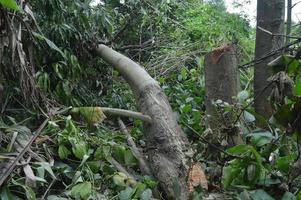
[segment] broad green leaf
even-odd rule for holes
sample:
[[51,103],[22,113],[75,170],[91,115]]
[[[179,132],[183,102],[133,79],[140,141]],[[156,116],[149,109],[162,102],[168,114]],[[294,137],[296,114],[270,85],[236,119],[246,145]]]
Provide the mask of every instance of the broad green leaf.
[[192,105],[190,104],[185,104],[187,105],[183,106],[182,111],[183,113],[187,113],[191,111],[192,109]]
[[89,166],[89,167],[93,173],[97,173],[100,169],[101,163],[100,161],[89,161],[85,163]]
[[116,173],[113,177],[113,181],[116,185],[124,187],[126,186],[126,181],[128,178],[124,173],[120,172]]
[[292,193],[290,192],[285,192],[281,199],[282,200],[297,200],[296,196]]
[[126,148],[124,146],[119,145],[115,146],[114,145],[113,152],[113,157],[118,161],[122,163],[126,163],[125,162]]
[[118,194],[119,200],[131,200],[131,197],[133,190],[131,187],[127,187],[125,190],[121,191],[119,195]]
[[264,190],[260,189],[258,190],[257,190],[253,192],[252,192],[250,196],[251,196],[252,200],[274,200],[274,198],[272,198],[268,193],[267,194]]
[[72,147],[72,151],[75,156],[79,159],[83,159],[83,157],[87,154],[87,150],[85,142],[81,141],[77,143],[75,143]]
[[229,188],[234,180],[239,177],[236,175],[241,173],[241,171],[240,167],[235,164],[238,163],[238,160],[234,160],[230,163],[231,164],[223,168],[223,174],[222,181],[223,185],[225,188]]
[[279,158],[276,163],[277,168],[285,173],[289,173],[290,170],[293,165],[295,158],[295,156],[289,155],[288,156],[282,157]]
[[152,196],[152,190],[151,189],[147,189],[141,194],[140,199],[143,200],[151,200]]
[[301,96],[301,79],[300,78],[295,81],[294,95],[299,96]]
[[230,148],[228,149],[227,150],[228,153],[233,154],[243,154],[249,151],[250,151],[250,146],[242,144],[243,145],[238,145]]
[[33,192],[32,188],[26,186],[22,187],[25,189],[25,193],[28,200],[36,200],[36,197],[34,191]]
[[125,151],[124,158],[125,164],[128,166],[133,166],[137,164],[137,160],[136,157],[135,157],[130,149],[129,149]]
[[0,4],[7,8],[9,8],[13,10],[20,10],[20,9],[15,0],[0,0]]
[[65,146],[61,144],[61,146],[60,144],[58,150],[58,154],[60,158],[60,159],[64,159],[68,157],[68,155],[72,154],[71,153]]
[[33,35],[40,40],[44,40],[50,48],[60,53],[63,58],[66,59],[67,59],[65,54],[50,40],[43,35],[35,32],[32,32]]
[[3,200],[13,200],[15,199],[7,186],[3,186],[5,187],[2,187],[0,197],[1,197],[0,199]]
[[270,143],[274,138],[275,140],[275,138],[272,134],[272,133],[268,131],[263,131],[265,132],[254,132],[247,135],[247,137],[251,137],[251,141],[253,145],[257,147],[261,147],[266,144]]
[[242,103],[246,101],[244,100],[247,100],[249,96],[249,92],[246,90],[242,90],[244,91],[239,92],[237,96],[239,103]]
[[134,188],[134,192],[133,193],[132,198],[137,199],[140,197],[145,190],[146,189],[146,185],[142,183],[137,183]]
[[79,184],[78,184],[72,187],[71,192],[71,196],[75,198],[77,197],[81,197],[83,199],[88,199],[88,198],[90,195],[92,191],[92,186],[90,182],[84,182]]
[[250,113],[246,111],[244,111],[244,119],[248,122],[254,122],[255,120],[254,114],[253,116],[251,113]]
[[49,163],[47,162],[37,162],[35,163],[41,166],[41,168],[42,168],[48,172],[52,177],[54,179],[56,179],[56,177]]

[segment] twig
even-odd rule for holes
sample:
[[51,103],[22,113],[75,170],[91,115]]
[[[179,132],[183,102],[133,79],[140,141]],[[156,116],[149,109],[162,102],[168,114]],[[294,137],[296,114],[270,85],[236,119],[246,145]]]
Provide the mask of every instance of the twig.
[[242,159],[242,157],[240,156],[235,155],[231,154],[220,148],[214,144],[213,144],[202,136],[197,131],[187,124],[183,122],[185,126],[191,130],[191,131],[197,135],[198,135],[201,140],[214,148],[228,156],[234,158]]
[[43,195],[41,199],[45,199],[45,198],[53,184],[55,183],[56,179],[53,179],[52,181],[47,188]]
[[266,59],[273,56],[278,53],[278,52],[288,48],[289,47],[301,42],[301,38],[299,38],[292,42],[277,49],[271,51],[260,58],[259,59],[255,59],[245,64],[239,66],[239,68],[247,68],[264,61]]
[[300,39],[300,37],[287,35],[283,34],[279,34],[273,33],[259,26],[257,26],[257,28],[266,33],[272,36],[272,37],[277,36],[289,38],[296,39]]
[[131,149],[133,153],[136,157],[138,159],[139,165],[140,168],[143,173],[147,175],[152,176],[150,168],[148,166],[145,161],[144,157],[140,152],[136,145],[122,120],[119,117],[118,119],[118,123],[122,131],[127,137],[127,142]]
[[6,179],[11,173],[15,167],[18,163],[19,161],[28,150],[29,149],[31,145],[40,134],[43,129],[44,129],[47,124],[49,120],[49,118],[47,118],[40,126],[35,132],[31,139],[29,141],[23,149],[14,160],[10,166],[5,171],[0,178],[0,187],[3,184]]
[[273,81],[269,82],[260,92],[260,93],[255,96],[254,99],[241,109],[241,112],[238,114],[236,119],[233,123],[234,126],[238,121],[245,110],[247,108],[253,104],[255,100],[259,97],[270,87],[273,82]]

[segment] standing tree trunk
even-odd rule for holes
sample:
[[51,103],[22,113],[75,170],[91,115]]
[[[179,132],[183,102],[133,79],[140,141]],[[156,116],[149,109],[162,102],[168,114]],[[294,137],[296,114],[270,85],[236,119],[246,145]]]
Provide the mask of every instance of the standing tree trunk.
[[228,140],[228,144],[231,146],[244,143],[241,137],[239,134],[239,130],[233,127],[233,116],[229,113],[226,114],[218,112],[217,108],[211,103],[217,100],[221,100],[230,104],[236,103],[233,97],[236,97],[239,91],[239,77],[238,64],[233,45],[229,43],[221,46],[205,56],[205,85],[206,97],[205,101],[206,107],[206,111],[209,116],[209,126],[213,131],[214,134],[219,133],[223,134],[224,137],[227,133]]
[[[292,0],[288,0],[287,3],[288,1],[287,6],[287,16],[286,31],[286,35],[289,36],[291,33],[292,17]],[[288,37],[286,39],[286,43],[287,45],[290,41],[290,38]]]
[[187,138],[177,123],[173,116],[172,110],[166,97],[159,85],[146,71],[135,62],[104,45],[100,45],[97,49],[97,54],[100,56],[117,70],[121,73],[132,89],[140,111],[144,114],[149,115],[152,119],[152,123],[144,123],[144,132],[147,148],[146,148],[149,161],[152,172],[159,181],[168,199],[174,199],[185,200],[189,198],[188,184],[187,182],[189,175],[190,162],[192,154]]
[[[273,36],[257,27],[259,27],[270,32],[274,34],[283,34],[284,26],[285,4],[285,0],[257,0],[257,20],[256,41],[255,56],[255,60],[259,60],[268,53],[275,49],[283,45],[283,37]],[[268,96],[269,96],[272,89],[266,85],[268,84],[267,80],[271,75],[271,70],[267,67],[267,63],[271,61],[272,58],[268,59],[264,59],[255,65],[254,74],[254,103],[255,111],[259,114],[268,119],[272,114],[272,108],[268,100]],[[259,121],[257,121],[258,126],[264,127],[264,125],[259,123]]]

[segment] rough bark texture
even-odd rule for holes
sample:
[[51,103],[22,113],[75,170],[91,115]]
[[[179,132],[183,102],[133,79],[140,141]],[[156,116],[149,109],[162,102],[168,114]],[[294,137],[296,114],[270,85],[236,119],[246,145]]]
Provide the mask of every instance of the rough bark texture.
[[189,198],[187,179],[189,173],[190,159],[192,152],[189,146],[188,140],[182,130],[181,130],[173,116],[172,110],[167,99],[167,98],[158,84],[154,79],[150,77],[146,71],[137,64],[128,58],[107,47],[104,45],[99,45],[97,51],[99,55],[121,73],[130,85],[133,90],[140,111],[144,114],[149,115],[152,119],[152,123],[144,123],[144,134],[146,139],[148,160],[153,174],[159,181],[168,199],[179,199],[184,200]]
[[[285,4],[285,0],[257,0],[257,27],[258,26],[275,34],[283,34],[284,26]],[[267,63],[268,63],[274,58],[269,58],[271,59],[266,59],[259,63],[255,65],[254,74],[254,94],[255,100],[254,104],[256,112],[268,119],[272,114],[272,110],[271,106],[268,101],[268,97],[271,91],[271,88],[267,88],[267,80],[271,75],[271,70],[267,67]],[[283,37],[273,36],[257,28],[256,34],[255,60],[259,59],[271,51],[283,45]],[[263,127],[265,126],[257,122],[259,126]]]
[[[287,2],[287,15],[286,30],[286,35],[288,35],[288,37],[291,33],[292,16],[292,0],[287,0],[288,4]],[[290,39],[291,38],[287,37],[285,42],[286,42],[287,45],[290,41]]]
[[234,96],[237,96],[239,89],[239,73],[237,60],[235,52],[232,44],[228,43],[221,46],[205,56],[205,85],[206,97],[205,101],[206,107],[206,111],[209,116],[209,126],[213,131],[214,133],[218,131],[223,134],[229,134],[230,137],[228,141],[230,145],[240,144],[243,143],[237,129],[228,129],[233,123],[233,119],[230,113],[222,116],[217,113],[217,108],[211,103],[214,101],[218,100],[218,99],[231,104],[235,103]]

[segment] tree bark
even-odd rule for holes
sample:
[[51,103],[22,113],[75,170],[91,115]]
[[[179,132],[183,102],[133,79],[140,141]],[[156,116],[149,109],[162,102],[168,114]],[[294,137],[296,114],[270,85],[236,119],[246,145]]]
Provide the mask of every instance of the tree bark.
[[236,56],[233,45],[229,43],[227,43],[216,49],[211,52],[205,56],[205,83],[206,99],[205,97],[206,112],[209,116],[209,126],[213,131],[213,133],[229,134],[228,143],[231,146],[244,143],[241,137],[239,134],[239,130],[234,128],[233,126],[234,119],[230,113],[226,114],[222,114],[217,112],[217,108],[211,103],[217,100],[221,100],[230,104],[236,103],[233,97],[237,96],[240,87],[239,82],[239,75],[238,64]]
[[183,200],[188,199],[189,195],[187,180],[189,173],[190,162],[192,154],[187,138],[177,123],[173,116],[172,110],[166,97],[159,85],[146,71],[135,62],[104,45],[99,45],[96,52],[107,62],[119,71],[132,88],[139,109],[142,114],[149,115],[152,119],[152,123],[144,123],[144,133],[147,147],[146,149],[151,169],[153,174],[159,181],[168,199],[179,199]]
[[[255,56],[255,60],[259,59],[271,51],[283,45],[284,40],[283,37],[277,36],[273,36],[259,29],[258,26],[275,34],[283,34],[284,26],[285,4],[285,0],[257,0],[257,22],[256,39]],[[272,108],[268,100],[269,95],[271,91],[271,87],[267,87],[267,80],[271,75],[271,70],[267,67],[267,63],[268,63],[274,58],[269,58],[255,65],[254,74],[254,103],[255,111],[259,114],[268,119],[272,114]],[[257,119],[257,125],[263,128],[265,128],[263,124],[261,124]]]
[[[286,35],[289,36],[291,33],[292,17],[292,0],[287,0],[288,4],[287,2],[287,16],[286,31]],[[290,38],[288,37],[286,39],[286,43],[287,45],[290,41]]]

